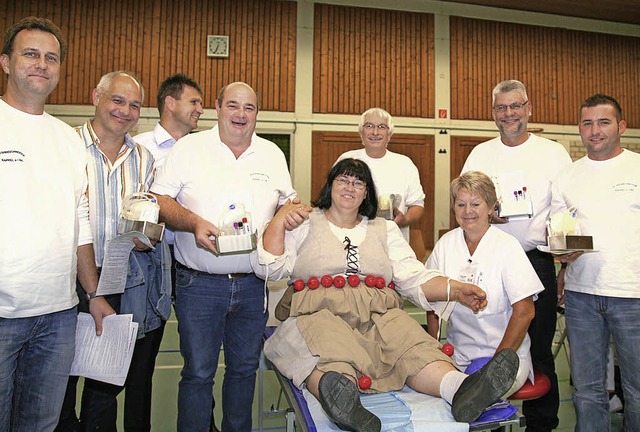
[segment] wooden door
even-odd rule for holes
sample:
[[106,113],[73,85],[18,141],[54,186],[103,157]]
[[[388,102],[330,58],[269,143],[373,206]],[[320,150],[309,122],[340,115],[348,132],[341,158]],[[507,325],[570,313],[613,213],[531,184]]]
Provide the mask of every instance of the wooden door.
[[[434,136],[425,135],[393,134],[387,149],[391,151],[408,156],[418,168],[421,183],[426,196],[425,201],[425,212],[420,223],[411,226],[412,246],[420,259],[424,255],[423,248],[433,249],[434,213]],[[362,148],[362,143],[358,133],[333,132],[314,132],[312,147],[312,174],[311,193],[312,199],[316,198],[326,179],[327,173],[341,154],[347,151]],[[423,244],[419,242],[415,243],[413,237],[418,232]]]
[[[484,137],[471,137],[451,136],[451,150],[450,173],[450,179],[453,180],[459,176],[467,158],[475,146],[483,142],[485,142],[490,138]],[[458,225],[455,219],[455,217],[452,211],[450,211],[450,229],[456,228]]]

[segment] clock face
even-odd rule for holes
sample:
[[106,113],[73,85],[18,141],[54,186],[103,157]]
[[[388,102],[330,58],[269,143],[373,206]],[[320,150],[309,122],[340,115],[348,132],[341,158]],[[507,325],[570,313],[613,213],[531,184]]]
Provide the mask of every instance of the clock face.
[[229,36],[212,35],[208,35],[207,40],[207,55],[210,57],[228,57],[229,53]]

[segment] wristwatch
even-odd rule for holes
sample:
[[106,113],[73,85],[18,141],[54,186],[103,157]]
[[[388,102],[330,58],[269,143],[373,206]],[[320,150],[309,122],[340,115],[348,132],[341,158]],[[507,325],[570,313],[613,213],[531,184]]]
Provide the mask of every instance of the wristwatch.
[[88,302],[95,298],[96,298],[97,294],[96,295],[97,291],[94,291],[90,293],[86,293],[86,299]]

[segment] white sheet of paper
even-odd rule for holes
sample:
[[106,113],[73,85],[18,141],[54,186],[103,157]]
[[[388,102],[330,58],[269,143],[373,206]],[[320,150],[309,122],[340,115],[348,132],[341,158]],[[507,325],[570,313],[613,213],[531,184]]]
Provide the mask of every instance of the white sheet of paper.
[[82,376],[96,380],[122,386],[125,382],[132,357],[137,335],[138,323],[132,321],[132,315],[111,315],[103,318],[103,332],[101,336],[95,336],[95,325],[92,315],[85,313],[79,313],[77,322],[75,355],[70,374],[76,376]]
[[124,292],[128,270],[129,256],[135,245],[132,238],[136,237],[148,247],[153,248],[148,237],[137,231],[132,231],[118,236],[108,242],[97,289],[97,295],[119,294]]

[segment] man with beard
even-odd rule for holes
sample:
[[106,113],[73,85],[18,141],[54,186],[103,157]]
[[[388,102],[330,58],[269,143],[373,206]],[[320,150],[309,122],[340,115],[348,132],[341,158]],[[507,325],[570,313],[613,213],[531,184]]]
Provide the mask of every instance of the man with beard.
[[545,289],[535,303],[535,315],[528,330],[531,340],[531,351],[534,368],[546,374],[551,382],[551,389],[546,395],[540,398],[523,402],[523,412],[527,420],[527,431],[550,431],[558,425],[559,398],[557,377],[551,347],[555,332],[557,297],[555,268],[552,255],[540,252],[536,246],[546,244],[546,222],[549,217],[551,202],[551,182],[560,171],[568,167],[573,162],[562,145],[527,132],[527,124],[533,108],[524,84],[516,80],[508,80],[497,84],[493,91],[493,118],[500,132],[500,136],[476,146],[465,162],[462,172],[481,171],[491,177],[495,184],[498,197],[505,208],[511,200],[530,202],[531,216],[515,217],[500,217],[496,214],[492,214],[492,222],[499,228],[516,237],[524,249]]

